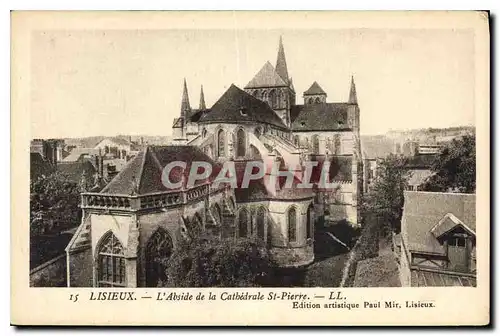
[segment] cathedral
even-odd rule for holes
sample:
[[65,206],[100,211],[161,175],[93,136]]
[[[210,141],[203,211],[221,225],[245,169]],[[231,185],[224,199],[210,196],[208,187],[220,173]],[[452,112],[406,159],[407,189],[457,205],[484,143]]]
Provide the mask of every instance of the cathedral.
[[[348,102],[328,102],[326,93],[316,81],[303,94],[303,104],[298,104],[292,78],[288,71],[283,43],[280,37],[276,66],[267,61],[243,89],[232,84],[210,108],[206,106],[202,87],[198,109],[190,105],[186,80],[184,82],[180,113],[173,123],[173,143],[168,146],[148,146],[128,162],[127,166],[100,192],[82,192],[82,221],[67,248],[67,284],[71,287],[156,287],[164,281],[165,275],[158,271],[157,261],[172,252],[181,240],[198,235],[226,238],[252,237],[265,243],[272,257],[283,268],[305,267],[314,261],[314,232],[317,227],[345,222],[353,226],[359,226],[358,206],[363,186],[363,169],[360,144],[360,115],[354,79],[351,78]],[[275,165],[293,175],[291,186],[284,183],[280,176],[275,179],[268,178],[277,171],[266,171],[262,178],[253,180],[244,188],[239,185],[215,184],[212,175],[193,184],[186,183],[193,162],[204,162],[217,168],[228,162],[234,163],[236,178],[239,182],[249,162],[260,161],[267,167]],[[172,170],[169,178],[178,182],[174,189],[162,183],[164,169],[170,162],[185,162],[183,169]],[[328,166],[327,178],[330,188],[318,183],[318,168]],[[309,178],[311,182],[308,188],[301,188],[302,181]],[[317,165],[310,172],[305,166],[311,161]]]

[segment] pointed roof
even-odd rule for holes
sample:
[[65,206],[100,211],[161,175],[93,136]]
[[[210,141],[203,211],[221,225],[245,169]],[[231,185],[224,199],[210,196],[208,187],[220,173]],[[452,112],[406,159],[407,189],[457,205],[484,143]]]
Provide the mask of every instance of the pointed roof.
[[184,79],[183,90],[182,100],[181,105],[181,117],[185,117],[187,114],[191,109],[189,101],[186,79]]
[[304,95],[326,95],[326,93],[320,86],[316,81],[314,81],[310,88],[304,92]]
[[200,99],[199,108],[200,110],[204,110],[206,109],[205,98],[204,99],[203,85],[201,85]]
[[351,80],[351,85],[350,90],[348,103],[351,104],[356,104],[358,103],[357,98],[356,89],[354,79],[352,75]]
[[210,163],[212,167],[212,175],[206,179],[195,182],[195,186],[211,181],[215,178],[220,170],[221,166],[209,157],[198,148],[194,146],[148,146],[146,149],[140,152],[132,159],[126,165],[100,193],[111,194],[129,195],[134,194],[141,195],[159,192],[174,191],[173,189],[169,189],[162,181],[163,170],[167,164],[176,161],[186,162],[186,169],[178,167],[172,169],[169,176],[170,182],[175,183],[184,179],[184,185],[180,188],[185,189],[192,163],[197,161],[201,161]]
[[288,73],[286,60],[282,39],[281,35],[280,37],[279,44],[278,57],[277,55],[276,70],[277,74],[286,82],[288,82],[289,76],[288,78]]
[[287,86],[286,82],[280,77],[274,68],[268,60],[264,65],[258,73],[254,77],[246,86],[245,88],[257,88],[268,87]]
[[244,123],[253,122],[266,123],[284,129],[288,129],[279,116],[271,109],[267,103],[256,98],[232,84],[228,89],[211,108],[209,113],[203,114],[198,122],[203,123]]

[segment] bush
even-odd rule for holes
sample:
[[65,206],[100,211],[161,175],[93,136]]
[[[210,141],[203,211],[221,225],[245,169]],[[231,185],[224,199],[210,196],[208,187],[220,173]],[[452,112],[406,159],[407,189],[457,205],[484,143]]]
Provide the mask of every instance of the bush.
[[183,244],[174,252],[166,263],[167,285],[171,287],[252,287],[265,286],[271,281],[274,267],[268,252],[262,242],[249,239],[241,239],[236,241],[232,239],[199,239]]

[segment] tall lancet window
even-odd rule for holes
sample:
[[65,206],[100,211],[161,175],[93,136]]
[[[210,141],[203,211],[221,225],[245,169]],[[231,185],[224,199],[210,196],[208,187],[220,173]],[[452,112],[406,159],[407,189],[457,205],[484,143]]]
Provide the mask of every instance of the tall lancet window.
[[146,281],[147,287],[159,287],[166,286],[167,282],[167,278],[165,272],[165,266],[167,261],[170,257],[173,250],[173,244],[169,234],[164,228],[158,228],[152,235],[147,243],[146,256]]
[[273,89],[269,92],[268,103],[272,109],[276,108],[277,104],[277,98],[276,91],[277,90]]
[[293,207],[289,209],[288,214],[288,238],[289,242],[296,242],[297,238],[297,218],[296,209]]
[[222,129],[218,131],[217,136],[217,145],[218,143],[217,150],[217,156],[220,157],[225,157],[225,136],[224,129],[223,131]]
[[107,232],[98,247],[97,262],[97,282],[98,287],[126,287],[125,274],[125,259],[123,246],[112,232]]
[[237,132],[237,157],[244,157],[246,154],[246,135],[244,130],[240,128]]
[[266,215],[266,211],[264,207],[260,207],[257,213],[256,218],[256,223],[257,237],[262,240],[265,240],[265,235]]
[[248,212],[244,207],[239,213],[238,218],[238,237],[240,238],[244,238],[248,236],[249,217]]

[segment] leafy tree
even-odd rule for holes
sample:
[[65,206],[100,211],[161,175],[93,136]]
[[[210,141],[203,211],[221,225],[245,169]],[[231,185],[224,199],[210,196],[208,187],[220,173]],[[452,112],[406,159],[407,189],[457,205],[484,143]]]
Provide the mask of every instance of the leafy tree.
[[175,287],[244,287],[263,286],[269,283],[274,266],[267,249],[261,242],[249,239],[236,240],[232,239],[199,239],[181,245],[172,255],[165,264],[168,286]]
[[455,139],[443,149],[438,157],[434,162],[431,169],[435,172],[421,188],[427,191],[448,192],[453,192],[474,193],[476,188],[476,144],[474,135],[466,135],[461,138]]
[[60,172],[55,172],[49,175],[40,177],[30,182],[30,235],[36,235],[48,232],[58,231],[72,227],[79,223],[80,213],[79,205],[80,201],[80,195],[77,183],[69,181],[66,175]]
[[371,225],[377,225],[379,229],[386,233],[390,231],[400,232],[400,223],[404,201],[404,191],[408,185],[408,179],[410,175],[406,167],[407,159],[400,156],[390,155],[378,164],[376,177],[372,189],[366,194],[363,197],[361,208],[363,220]]

